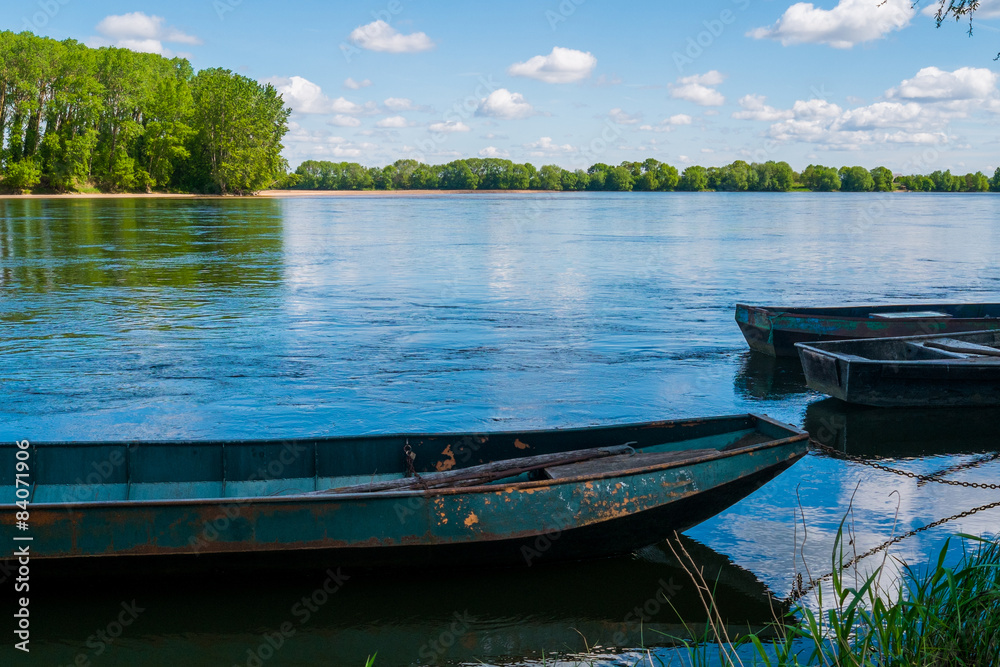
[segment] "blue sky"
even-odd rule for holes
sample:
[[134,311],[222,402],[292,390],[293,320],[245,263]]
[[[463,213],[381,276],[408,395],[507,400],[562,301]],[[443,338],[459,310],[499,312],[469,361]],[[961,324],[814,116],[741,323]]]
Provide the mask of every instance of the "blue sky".
[[950,22],[938,30],[925,11],[937,5],[931,0],[912,10],[910,0],[827,0],[811,4],[774,0],[720,0],[708,2],[609,2],[605,0],[510,0],[503,3],[406,1],[265,3],[261,0],[177,0],[168,4],[114,0],[10,0],[0,26],[98,46],[113,45],[188,57],[197,69],[220,66],[275,85],[295,111],[285,153],[293,166],[306,159],[350,160],[377,166],[405,157],[436,163],[463,157],[494,156],[572,168],[653,157],[682,168],[688,164],[719,165],[736,160],[787,160],[797,171],[809,164],[884,166],[907,173],[949,168],[954,172],[982,170],[991,175],[1000,162],[998,63],[992,59],[1000,49],[1000,0],[983,1],[973,37],[965,35],[966,25]]

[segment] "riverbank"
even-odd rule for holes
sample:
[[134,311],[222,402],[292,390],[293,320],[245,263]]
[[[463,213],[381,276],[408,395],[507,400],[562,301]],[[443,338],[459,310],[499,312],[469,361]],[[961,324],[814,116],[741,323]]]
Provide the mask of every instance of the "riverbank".
[[[540,190],[441,190],[432,190],[267,190],[257,193],[254,197],[273,198],[335,197],[421,197],[466,194],[524,194],[528,193],[551,194],[573,194],[568,191]],[[0,194],[0,200],[63,199],[219,199],[242,199],[250,197],[193,194],[189,193],[67,193],[57,194],[26,194],[22,195]]]

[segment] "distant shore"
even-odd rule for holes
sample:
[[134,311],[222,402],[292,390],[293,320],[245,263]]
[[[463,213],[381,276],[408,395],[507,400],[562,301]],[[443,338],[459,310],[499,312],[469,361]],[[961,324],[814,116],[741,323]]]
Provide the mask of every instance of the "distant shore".
[[434,190],[266,190],[249,197],[192,194],[186,193],[75,193],[53,194],[0,194],[0,200],[63,199],[154,199],[158,198],[181,199],[251,199],[255,196],[265,198],[339,197],[361,196],[366,197],[423,197],[441,195],[468,194],[522,194],[526,193],[571,194],[573,191],[531,190]]

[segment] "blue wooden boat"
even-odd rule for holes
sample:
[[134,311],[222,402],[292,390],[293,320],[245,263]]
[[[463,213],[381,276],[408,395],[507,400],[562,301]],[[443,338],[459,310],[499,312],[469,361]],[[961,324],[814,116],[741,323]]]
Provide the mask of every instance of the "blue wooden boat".
[[772,356],[798,356],[795,343],[808,342],[927,335],[974,331],[1000,330],[1000,303],[967,304],[870,305],[837,307],[778,307],[737,304],[735,318],[751,349]]
[[810,388],[847,402],[875,406],[1000,406],[1000,331],[990,331],[939,335],[856,340],[797,344],[807,384]]
[[[31,559],[120,566],[142,563],[170,568],[225,563],[255,568],[290,563],[295,556],[319,564],[364,567],[495,563],[526,566],[542,560],[573,559],[628,553],[709,518],[759,487],[806,454],[807,433],[763,416],[738,416],[562,430],[432,435],[385,435],[277,441],[36,443],[6,444],[0,447],[0,542],[10,545],[15,537],[31,536]],[[14,503],[19,494],[29,500],[29,530],[16,529]],[[15,463],[19,456],[29,463],[28,487],[16,485]]]

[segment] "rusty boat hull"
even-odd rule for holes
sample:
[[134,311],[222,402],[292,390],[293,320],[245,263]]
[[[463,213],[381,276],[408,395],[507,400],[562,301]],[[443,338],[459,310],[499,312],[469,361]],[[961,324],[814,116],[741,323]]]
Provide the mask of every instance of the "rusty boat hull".
[[[17,447],[4,444],[0,540],[29,536],[33,562],[110,567],[203,568],[229,564],[250,569],[299,563],[309,566],[397,567],[492,564],[529,566],[544,561],[598,557],[628,553],[705,520],[754,491],[806,454],[807,433],[757,414],[551,431],[357,437],[274,441],[89,443],[31,443],[26,449],[31,467],[29,530],[22,532],[14,522],[17,485],[12,475]],[[409,460],[418,479],[431,481],[439,471],[457,472],[491,463],[625,445],[635,454],[601,459],[604,463],[554,467],[467,486],[358,492],[359,486],[409,479]]]
[[752,350],[771,356],[782,357],[797,357],[796,343],[944,334],[963,332],[1000,330],[1000,304],[994,303],[950,304],[869,305],[834,307],[778,307],[737,304],[735,318],[747,342]]
[[797,344],[807,385],[812,389],[849,403],[882,407],[925,407],[1000,406],[1000,331],[921,336]]

